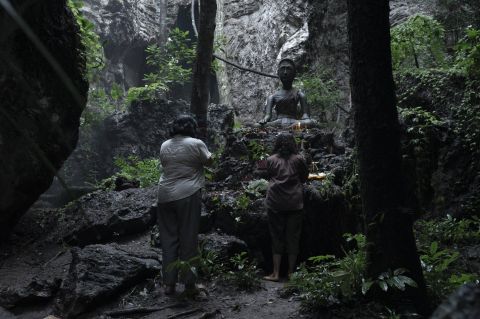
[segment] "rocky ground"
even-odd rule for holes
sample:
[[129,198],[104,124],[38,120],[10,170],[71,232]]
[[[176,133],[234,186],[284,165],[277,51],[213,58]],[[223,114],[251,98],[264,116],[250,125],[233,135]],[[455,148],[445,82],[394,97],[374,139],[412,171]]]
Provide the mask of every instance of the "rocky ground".
[[[263,205],[265,183],[261,178],[262,161],[271,149],[277,130],[269,129],[243,128],[226,134],[223,138],[224,143],[215,151],[216,164],[209,170],[209,180],[204,191],[200,235],[203,257],[210,262],[211,273],[202,275],[199,280],[204,287],[201,294],[194,299],[184,299],[181,284],[175,297],[166,296],[160,286],[162,262],[156,227],[155,186],[148,188],[129,188],[122,190],[98,190],[87,194],[59,209],[34,207],[22,217],[9,239],[0,244],[0,318],[36,319],[54,315],[60,318],[315,318],[375,318],[382,309],[382,305],[359,303],[330,309],[325,313],[302,313],[299,295],[283,293],[286,282],[274,283],[261,280],[262,276],[271,271],[271,257],[267,218]],[[318,129],[294,132],[303,154],[311,164],[311,172],[323,172],[326,176],[321,180],[310,180],[305,187],[305,211],[301,243],[300,262],[311,256],[329,254],[342,255],[343,233],[357,233],[359,212],[358,183],[349,148],[337,142],[333,135]],[[253,270],[253,278],[260,283],[257,288],[247,291],[238,289],[238,282],[225,279],[229,273],[238,271],[238,267],[230,259],[245,251],[250,260],[255,260],[258,267]],[[458,311],[458,307],[448,306],[445,311]],[[477,293],[474,287],[461,295]],[[459,304],[453,299],[452,305]]]
[[[43,318],[51,314],[67,318],[104,318],[115,317],[111,312],[134,307],[163,308],[149,313],[116,316],[122,318],[171,318],[177,317],[202,318],[285,318],[310,317],[300,313],[300,302],[294,294],[282,299],[281,290],[285,283],[260,282],[259,289],[249,292],[241,291],[221,280],[203,280],[205,289],[198,300],[181,300],[182,286],[175,298],[165,296],[160,286],[161,254],[155,235],[155,186],[144,189],[132,188],[120,191],[99,190],[84,196],[60,209],[32,209],[22,218],[9,240],[0,246],[0,313],[3,318]],[[251,183],[260,181],[257,168],[259,161],[267,155],[277,130],[247,129],[225,135],[226,144],[217,151],[217,161],[204,195],[201,226],[201,240],[205,251],[214,252],[222,260],[227,261],[234,255],[244,251],[258,263],[257,280],[271,269],[270,243],[266,214],[263,208],[264,189],[251,187]],[[336,183],[343,183],[348,170],[348,162],[344,147],[336,144],[331,136],[319,130],[296,132],[296,137],[304,146],[304,154],[316,163],[316,170],[327,171],[327,180],[311,182],[306,193],[306,209],[304,233],[302,240],[302,258],[321,253],[338,253],[341,242],[335,242],[352,222],[351,213],[344,194]],[[327,216],[326,211],[336,216]]]

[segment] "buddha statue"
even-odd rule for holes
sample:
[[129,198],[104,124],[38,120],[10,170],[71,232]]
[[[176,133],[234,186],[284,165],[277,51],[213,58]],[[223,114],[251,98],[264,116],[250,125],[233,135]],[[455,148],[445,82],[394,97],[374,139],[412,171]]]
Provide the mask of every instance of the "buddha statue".
[[[283,59],[279,62],[277,74],[282,83],[282,88],[278,90],[268,98],[264,117],[258,124],[263,125],[281,127],[285,128],[289,127],[293,128],[298,127],[304,128],[316,126],[316,122],[310,118],[310,110],[306,102],[305,94],[297,89],[293,88],[293,84],[296,74],[296,70],[295,63],[290,59]],[[274,107],[278,117],[272,121],[272,111]],[[300,103],[300,109],[297,108]]]

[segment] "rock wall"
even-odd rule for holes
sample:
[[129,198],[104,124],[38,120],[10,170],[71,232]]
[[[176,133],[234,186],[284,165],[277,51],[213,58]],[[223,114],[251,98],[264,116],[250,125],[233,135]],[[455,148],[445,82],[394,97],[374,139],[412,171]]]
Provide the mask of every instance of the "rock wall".
[[[6,235],[8,230],[50,184],[56,171],[76,146],[78,136],[79,118],[84,107],[88,85],[85,79],[85,62],[81,54],[83,49],[81,45],[76,23],[71,13],[66,7],[65,1],[16,1],[12,5],[26,22],[34,31],[38,40],[45,46],[49,56],[64,71],[68,78],[61,78],[40,51],[10,17],[5,11],[0,11],[0,89],[1,102],[0,111],[0,198],[0,234]],[[74,95],[67,84],[74,90]]]
[[[66,162],[62,169],[61,174],[68,186],[68,191],[56,180],[51,187],[40,199],[36,206],[41,207],[59,207],[78,197],[94,190],[97,182],[114,174],[118,169],[114,164],[114,158],[119,157],[126,158],[133,155],[140,159],[151,158],[158,158],[161,144],[169,138],[169,124],[178,116],[189,112],[189,105],[183,100],[172,101],[164,99],[153,101],[135,101],[126,112],[118,112],[108,117],[96,126],[89,135],[82,135],[78,146]],[[211,104],[209,108],[209,139],[207,143],[212,151],[225,140],[221,134],[234,126],[234,117],[233,110],[227,106]]]
[[[285,57],[293,58],[302,71],[320,70],[332,75],[341,92],[341,104],[345,110],[350,108],[349,93],[349,66],[347,34],[347,9],[346,0],[291,0],[279,2],[271,0],[257,1],[217,0],[219,11],[217,17],[217,34],[227,40],[222,54],[239,64],[268,73],[275,74],[278,61]],[[221,101],[232,106],[239,111],[240,118],[247,121],[258,121],[263,111],[266,99],[279,84],[276,80],[245,72],[224,64],[222,69],[217,73]],[[392,10],[391,15],[392,24],[397,24],[413,14],[421,12],[431,14],[433,6],[418,0],[395,0],[390,2]],[[340,120],[346,118],[346,114],[339,111]]]
[[[290,57],[300,64],[304,61],[305,53],[304,45],[308,36],[308,27],[307,23],[308,5],[307,1],[301,0],[276,1],[272,0],[258,1],[218,0],[217,34],[226,40],[226,44],[223,48],[223,55],[244,66],[272,74],[276,74],[277,63],[281,58]],[[220,91],[221,101],[234,107],[239,113],[240,118],[249,121],[258,121],[263,111],[266,99],[280,82],[277,80],[242,71],[229,65],[223,65],[223,70],[217,73]]]
[[143,75],[147,70],[145,48],[151,43],[165,43],[169,28],[175,24],[180,6],[186,6],[190,1],[186,0],[176,0],[172,1],[162,0],[85,0],[82,12],[88,20],[95,24],[95,30],[99,36],[104,46],[105,60],[105,69],[100,72],[99,78],[102,85],[109,88],[115,82],[125,89],[134,86],[142,86]]

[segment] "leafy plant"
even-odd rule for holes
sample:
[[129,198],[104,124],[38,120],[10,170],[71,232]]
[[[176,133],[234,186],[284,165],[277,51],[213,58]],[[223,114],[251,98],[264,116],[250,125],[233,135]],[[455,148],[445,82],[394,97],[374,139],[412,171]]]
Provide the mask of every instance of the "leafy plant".
[[340,101],[340,93],[338,86],[330,71],[322,70],[318,71],[309,72],[299,75],[296,79],[296,86],[306,93],[306,101],[311,108],[312,113],[318,115],[322,121],[327,121],[327,114],[335,114],[336,108]]
[[442,219],[430,220],[421,220],[417,221],[415,226],[417,239],[424,246],[430,246],[433,242],[437,242],[442,245],[468,245],[478,243],[480,240],[480,219],[477,217],[472,217],[472,219],[459,219],[455,218],[450,215],[448,215]]
[[445,59],[444,36],[444,27],[437,21],[431,17],[419,14],[410,17],[404,22],[396,26],[391,29],[391,46],[393,65],[394,69],[414,67],[418,68],[425,67],[439,66],[443,64]]
[[436,168],[436,163],[437,141],[444,124],[436,115],[427,111],[420,107],[407,108],[399,109],[400,116],[405,124],[406,128],[406,140],[403,144],[403,148],[402,153],[404,154],[405,162],[410,164],[414,179],[412,182],[416,190],[416,195],[420,202],[426,206],[432,200],[433,192],[431,184],[431,178]]
[[225,273],[226,266],[219,256],[215,251],[206,249],[202,243],[199,250],[200,251],[199,258],[198,268],[200,276],[207,279],[211,279],[219,276]]
[[260,288],[260,281],[258,275],[258,271],[257,267],[255,263],[249,259],[246,252],[242,252],[230,258],[230,261],[233,267],[233,270],[227,272],[223,279],[228,282],[236,286],[239,290],[252,291]]
[[235,203],[235,207],[237,210],[244,211],[247,209],[251,202],[251,199],[244,193],[238,197]]
[[459,42],[456,47],[455,67],[462,70],[471,76],[476,78],[480,78],[480,30],[474,28],[470,26],[465,30],[465,35]]
[[264,179],[260,179],[256,180],[251,180],[245,189],[245,192],[255,198],[264,197],[268,187],[268,181]]
[[146,74],[144,80],[146,84],[144,87],[138,87],[130,88],[127,94],[127,102],[130,103],[135,100],[145,100],[154,99],[157,95],[168,92],[175,84],[183,85],[191,79],[192,69],[192,65],[195,57],[196,45],[191,43],[188,31],[183,31],[178,28],[175,28],[170,31],[169,37],[165,45],[161,47],[155,44],[148,46],[146,50],[147,56],[146,63],[154,69],[154,71]]
[[404,275],[408,271],[405,269],[399,268],[393,271],[389,270],[382,273],[374,280],[364,280],[362,283],[362,293],[365,295],[370,289],[374,285],[378,285],[382,291],[387,292],[389,288],[397,289],[403,291],[405,290],[407,286],[414,287],[418,287],[415,281],[409,277]]
[[147,159],[141,160],[136,156],[129,156],[128,158],[118,157],[115,158],[114,163],[119,170],[119,172],[115,174],[111,177],[101,182],[102,185],[113,185],[112,181],[114,181],[117,176],[122,176],[129,180],[138,180],[142,188],[148,187],[157,183],[161,174],[162,168],[158,159]]
[[362,286],[366,264],[366,253],[365,249],[366,245],[365,236],[361,234],[351,235],[346,233],[345,237],[348,243],[355,241],[357,248],[346,252],[344,258],[337,258],[331,255],[317,256],[308,259],[309,264],[303,263],[296,272],[292,274],[290,281],[287,285],[287,289],[299,292],[302,303],[302,307],[311,310],[333,305],[352,298],[353,296],[361,296]]
[[331,255],[317,256],[308,259],[309,264],[303,263],[299,268],[291,277],[290,281],[287,285],[287,290],[299,291],[302,303],[302,307],[311,310],[353,300],[364,295],[375,285],[379,286],[382,291],[387,291],[391,289],[405,290],[406,286],[416,286],[415,282],[409,277],[405,275],[406,271],[405,269],[388,270],[382,273],[375,279],[365,278],[366,264],[366,237],[362,234],[345,234],[344,236],[347,242],[351,242],[356,244],[356,248],[346,251],[344,257],[340,258]]
[[112,114],[116,111],[120,111],[124,109],[125,105],[123,102],[124,96],[123,90],[119,84],[113,83],[109,92],[104,88],[100,86],[92,85],[91,86],[88,93],[88,103],[86,108],[82,114],[81,121],[81,126],[87,126],[101,122],[108,116]]
[[265,146],[259,142],[255,140],[250,140],[247,144],[247,148],[249,152],[249,156],[252,161],[255,161],[262,160],[268,157],[269,155],[267,151]]
[[85,52],[84,53],[86,61],[87,69],[87,75],[89,80],[94,79],[95,71],[104,68],[104,56],[103,47],[100,41],[100,37],[95,32],[93,23],[84,17],[80,10],[83,5],[81,1],[77,0],[68,0],[67,4],[76,20],[80,30],[81,40],[85,48]]
[[421,249],[421,254],[420,258],[428,290],[430,294],[436,302],[439,302],[454,290],[464,283],[471,282],[479,279],[478,275],[467,273],[459,272],[454,268],[460,256],[458,252],[448,248],[441,249],[436,241],[433,241],[429,247]]
[[196,256],[186,261],[184,261],[179,259],[169,264],[166,269],[169,272],[174,270],[178,270],[178,273],[180,277],[184,277],[191,272],[195,278],[198,278],[199,276],[197,265],[198,265],[200,258],[200,256]]
[[213,152],[212,153],[212,164],[208,166],[204,167],[205,172],[205,176],[208,181],[213,181],[215,178],[215,172],[218,167],[220,160],[221,157],[224,152],[225,148],[225,145],[221,143],[214,143],[220,146]]

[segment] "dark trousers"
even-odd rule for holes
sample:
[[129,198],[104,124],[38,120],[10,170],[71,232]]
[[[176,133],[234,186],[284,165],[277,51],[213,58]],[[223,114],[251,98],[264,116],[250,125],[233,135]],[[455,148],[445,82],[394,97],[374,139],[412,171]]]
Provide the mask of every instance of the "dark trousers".
[[[169,267],[169,265],[178,260],[187,261],[198,255],[198,237],[201,208],[201,189],[189,197],[174,201],[165,203],[159,203],[158,208],[157,218],[160,231],[160,236],[162,248],[162,259],[163,282],[167,285],[172,285],[177,282],[178,274],[178,267]],[[195,276],[191,271],[187,271],[184,275],[183,280],[185,284],[195,284]]]
[[286,253],[292,255],[298,255],[301,232],[303,216],[303,210],[287,211],[283,211],[275,212],[268,209],[269,227],[272,243],[272,250],[274,254],[282,254]]

